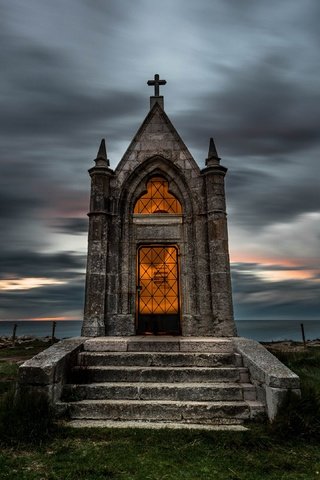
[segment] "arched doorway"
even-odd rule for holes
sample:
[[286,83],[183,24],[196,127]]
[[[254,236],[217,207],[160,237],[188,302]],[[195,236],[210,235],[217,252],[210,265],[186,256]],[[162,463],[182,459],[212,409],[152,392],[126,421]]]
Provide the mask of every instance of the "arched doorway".
[[[164,244],[152,242],[147,244],[141,244],[137,246],[137,269],[136,324],[138,334],[180,334],[180,300],[179,277],[179,245],[164,243]],[[169,184],[164,178],[157,176],[150,179],[146,185],[147,189],[137,201],[134,207],[134,216],[147,216],[149,226],[160,217],[182,214],[182,207],[180,202],[169,190]]]

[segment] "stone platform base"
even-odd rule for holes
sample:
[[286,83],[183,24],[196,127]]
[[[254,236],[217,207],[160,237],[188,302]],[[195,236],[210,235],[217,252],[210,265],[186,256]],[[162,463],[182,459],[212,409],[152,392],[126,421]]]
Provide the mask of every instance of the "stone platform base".
[[129,337],[101,337],[91,338],[79,337],[59,342],[26,362],[19,368],[19,386],[20,390],[42,392],[46,394],[58,413],[69,416],[74,426],[99,425],[108,427],[163,428],[198,428],[204,429],[237,428],[247,421],[262,419],[265,413],[272,420],[285,393],[289,390],[299,391],[299,378],[257,342],[243,338],[133,336]]

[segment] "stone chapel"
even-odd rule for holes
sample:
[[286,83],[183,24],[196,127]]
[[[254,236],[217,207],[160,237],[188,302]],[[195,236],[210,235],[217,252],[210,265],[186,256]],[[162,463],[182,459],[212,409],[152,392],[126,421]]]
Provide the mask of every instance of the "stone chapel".
[[147,83],[155,88],[155,95],[150,98],[150,110],[115,171],[110,168],[104,139],[102,140],[94,166],[90,169],[91,189],[85,307],[82,336],[61,340],[19,367],[19,391],[44,393],[57,413],[69,419],[74,426],[94,426],[150,428],[243,429],[243,422],[269,417],[272,421],[288,389],[300,393],[299,378],[256,341],[236,336],[232,304],[224,182],[227,169],[221,165],[213,139],[210,139],[208,156],[204,168],[200,169],[164,111],[164,102],[158,88],[167,82],[156,76]]
[[82,336],[128,336],[137,335],[226,336],[232,336],[236,334],[233,316],[224,181],[227,169],[221,165],[213,139],[210,139],[208,156],[205,162],[205,168],[200,169],[164,110],[164,99],[159,93],[159,86],[167,83],[156,75],[147,84],[155,87],[155,95],[150,97],[150,110],[115,170],[110,169],[104,138],[101,143],[94,166],[89,170],[91,181],[91,193],[89,219],[88,252],[84,316]]

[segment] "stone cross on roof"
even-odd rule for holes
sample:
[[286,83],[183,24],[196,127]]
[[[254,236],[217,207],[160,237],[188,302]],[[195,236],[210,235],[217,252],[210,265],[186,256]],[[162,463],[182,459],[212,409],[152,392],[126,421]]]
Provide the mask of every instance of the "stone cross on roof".
[[154,96],[159,97],[159,87],[160,85],[164,85],[167,83],[166,80],[160,80],[159,78],[159,74],[155,74],[154,76],[154,80],[148,80],[147,83],[150,86],[154,86],[155,88]]

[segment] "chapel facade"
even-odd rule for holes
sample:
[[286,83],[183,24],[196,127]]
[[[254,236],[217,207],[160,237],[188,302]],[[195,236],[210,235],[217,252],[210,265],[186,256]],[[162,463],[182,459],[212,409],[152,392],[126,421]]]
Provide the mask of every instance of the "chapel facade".
[[155,87],[155,95],[150,98],[150,110],[115,170],[111,170],[103,139],[93,166],[89,171],[91,181],[85,307],[82,336],[106,336],[165,335],[220,337],[236,336],[233,314],[224,182],[227,169],[221,165],[213,139],[210,139],[208,156],[203,169],[199,167],[165,112],[163,98],[159,93],[159,85],[166,83],[155,74],[154,80],[147,82]]

